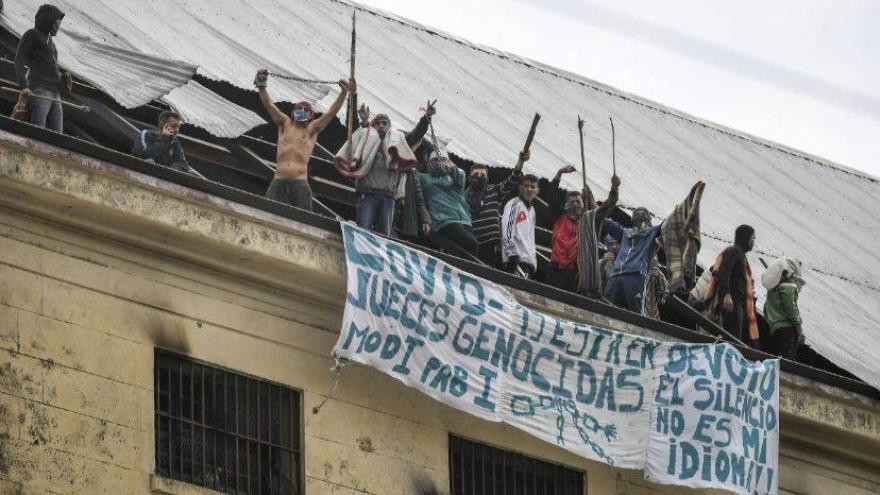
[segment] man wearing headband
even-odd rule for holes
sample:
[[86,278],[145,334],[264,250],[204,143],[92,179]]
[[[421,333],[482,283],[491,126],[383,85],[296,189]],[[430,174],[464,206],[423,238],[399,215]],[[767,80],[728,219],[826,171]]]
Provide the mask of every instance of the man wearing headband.
[[267,190],[266,197],[273,200],[311,211],[312,207],[312,196],[308,181],[308,164],[318,136],[340,110],[348,93],[356,91],[355,82],[342,80],[338,81],[341,91],[327,112],[316,119],[314,110],[308,101],[297,102],[290,116],[285,115],[274,103],[267,90],[268,71],[264,69],[257,72],[254,84],[259,89],[260,99],[270,118],[278,127],[277,153],[276,160],[277,165],[275,176]]

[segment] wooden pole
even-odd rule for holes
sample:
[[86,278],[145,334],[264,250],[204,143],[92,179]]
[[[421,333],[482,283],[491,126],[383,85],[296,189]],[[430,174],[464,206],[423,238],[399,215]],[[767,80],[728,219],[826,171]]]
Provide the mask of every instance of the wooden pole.
[[540,114],[536,113],[531,124],[530,130],[528,134],[521,154],[517,161],[516,170],[521,170],[524,162],[521,157],[523,153],[524,154],[529,151],[531,145],[535,135],[537,126],[541,118]]
[[578,115],[578,125],[580,140],[580,148],[582,167],[582,173],[583,189],[587,189],[587,184],[585,162],[584,139],[583,128],[584,124],[584,120]]
[[616,144],[615,129],[614,125],[613,118],[609,116],[610,123],[611,127],[612,147],[612,158],[613,176],[616,176]]
[[[355,92],[349,95],[349,104],[347,137],[349,145],[348,150],[348,163],[351,164],[353,156],[353,151],[351,143],[352,135],[354,131],[354,117],[357,112],[356,104],[357,104]],[[350,55],[350,83],[355,80],[356,41],[356,10],[353,10],[352,17],[351,42]]]
[[[45,96],[37,95],[32,93],[29,98],[41,99],[60,104],[63,106],[69,107],[73,109],[85,112],[89,112],[90,108],[85,105],[80,105],[67,101],[53,98]],[[5,87],[0,87],[0,90],[9,92],[21,95],[21,90],[15,88]]]

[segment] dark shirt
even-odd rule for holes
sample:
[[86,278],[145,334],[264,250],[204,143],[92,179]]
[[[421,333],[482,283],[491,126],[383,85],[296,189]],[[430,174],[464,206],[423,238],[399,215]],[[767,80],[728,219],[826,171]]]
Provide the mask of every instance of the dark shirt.
[[722,256],[722,260],[717,277],[717,282],[716,286],[719,297],[723,297],[729,293],[733,299],[739,302],[744,302],[746,297],[745,276],[745,252],[739,247],[735,245],[726,249]]
[[481,190],[475,190],[469,187],[465,192],[465,197],[471,213],[472,227],[474,235],[480,245],[490,243],[499,242],[501,236],[500,225],[500,219],[502,203],[518,184],[522,173],[514,171],[508,178],[497,184],[488,185]]
[[176,137],[170,141],[158,131],[145,129],[141,131],[133,146],[132,155],[147,160],[151,160],[157,164],[169,167],[173,165],[182,164],[189,166],[182,147],[179,141]]
[[57,90],[62,88],[62,77],[57,61],[57,51],[51,35],[51,30],[55,22],[64,16],[60,10],[50,5],[45,5],[38,10],[35,23],[35,28],[30,29],[23,34],[19,43],[15,60],[15,71],[17,80],[21,87],[46,87]]

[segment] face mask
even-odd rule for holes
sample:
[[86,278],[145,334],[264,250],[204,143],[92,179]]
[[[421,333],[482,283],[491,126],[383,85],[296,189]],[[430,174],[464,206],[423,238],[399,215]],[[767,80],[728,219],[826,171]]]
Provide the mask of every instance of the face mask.
[[302,108],[298,108],[293,110],[293,117],[296,122],[301,123],[307,123],[309,120],[309,112]]
[[477,190],[482,190],[487,184],[489,178],[479,175],[481,176],[470,176],[468,180],[470,186]]
[[579,206],[572,205],[566,207],[566,213],[571,217],[576,217],[580,216],[583,212],[583,208]]
[[436,162],[431,162],[428,166],[429,173],[432,175],[437,176],[443,175],[445,172],[445,170],[442,163]]

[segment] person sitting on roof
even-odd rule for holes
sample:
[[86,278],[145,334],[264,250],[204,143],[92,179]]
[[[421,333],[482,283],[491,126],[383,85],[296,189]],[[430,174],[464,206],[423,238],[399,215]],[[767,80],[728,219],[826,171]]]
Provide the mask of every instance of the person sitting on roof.
[[357,224],[362,228],[370,229],[387,236],[392,236],[395,202],[399,190],[401,173],[405,173],[415,169],[416,159],[408,142],[405,132],[392,128],[390,118],[385,114],[378,114],[372,118],[370,127],[357,129],[353,134],[350,142],[346,142],[335,156],[334,164],[338,172],[345,177],[356,179],[355,188],[358,198],[356,209]]
[[61,133],[63,132],[63,110],[60,101],[60,91],[65,88],[69,92],[72,87],[72,79],[68,72],[60,70],[57,59],[57,51],[52,38],[57,35],[64,15],[62,11],[53,5],[43,4],[38,9],[35,16],[35,26],[24,33],[19,42],[15,59],[15,74],[21,88],[21,99],[27,101],[30,109],[30,123]]
[[519,183],[523,165],[530,157],[529,152],[520,153],[518,161],[510,175],[501,182],[493,184],[488,184],[488,165],[476,163],[471,167],[468,179],[468,187],[465,191],[465,195],[470,211],[474,235],[478,243],[477,256],[484,263],[492,267],[501,268],[499,242],[501,237],[500,222],[502,203],[512,193]]
[[557,194],[557,199],[552,206],[552,215],[558,216],[553,226],[551,260],[545,276],[545,282],[558,288],[572,292],[578,292],[593,298],[601,297],[601,278],[598,263],[598,235],[602,222],[611,210],[616,206],[620,181],[617,176],[612,177],[609,196],[599,207],[589,186],[585,186],[582,193],[572,191],[566,192],[560,188],[561,175],[577,171],[574,166],[569,165],[560,168],[552,182]]
[[[415,242],[431,234],[431,220],[427,209],[420,181],[414,179],[415,168],[401,175],[396,195],[395,216],[394,224],[397,232],[402,238]],[[413,129],[406,134],[406,141],[415,155],[420,169],[425,170],[427,166],[428,160],[435,149],[432,143],[424,137],[429,127],[432,117],[436,112],[436,107],[429,101],[423,115]],[[367,129],[370,125],[369,119],[370,113],[369,107],[362,104],[358,111],[361,127]]]
[[501,218],[501,248],[502,262],[506,271],[520,276],[524,278],[531,278],[537,267],[537,258],[535,240],[536,213],[533,203],[538,193],[538,178],[531,174],[526,174],[520,179],[518,196],[513,198],[505,204]]
[[[661,241],[667,256],[681,245],[690,243],[681,240],[686,239],[699,243],[699,229],[693,227],[699,223],[698,214],[704,183],[699,182],[693,186],[687,198],[658,226],[651,226],[651,214],[646,207],[637,207],[632,214],[632,228],[625,228],[613,220],[607,218],[602,221],[602,228],[621,244],[613,268],[605,287],[604,297],[614,305],[642,314],[645,312],[644,293],[652,261],[656,255]],[[674,269],[670,267],[673,280],[680,279],[683,272],[691,273],[695,271],[696,253],[693,248],[687,247],[683,262],[679,262]]]
[[801,275],[802,267],[800,261],[784,258],[771,264],[762,275],[762,284],[768,290],[764,307],[764,316],[770,327],[773,344],[778,355],[793,361],[797,355],[799,345],[805,341],[802,329],[802,322],[798,307],[798,294],[805,283]]
[[270,118],[278,127],[277,151],[276,158],[277,166],[274,177],[266,193],[267,198],[312,212],[312,195],[308,180],[308,163],[319,134],[332,120],[340,110],[349,92],[354,93],[356,89],[355,81],[338,81],[341,91],[326,113],[317,118],[311,104],[307,100],[296,103],[290,117],[285,115],[274,103],[267,90],[268,70],[262,69],[257,72],[254,84],[259,90],[260,99]]
[[428,240],[431,246],[456,255],[465,259],[472,259],[477,249],[477,242],[471,230],[471,218],[469,209],[464,197],[465,173],[446,157],[435,156],[428,162],[427,173],[418,172],[416,176],[421,184],[431,217],[433,230]]
[[202,176],[190,166],[186,159],[185,154],[178,137],[181,124],[181,115],[173,111],[167,110],[160,113],[158,120],[158,126],[156,130],[147,129],[141,130],[133,145],[131,154],[144,160],[195,176]]

